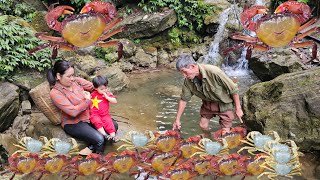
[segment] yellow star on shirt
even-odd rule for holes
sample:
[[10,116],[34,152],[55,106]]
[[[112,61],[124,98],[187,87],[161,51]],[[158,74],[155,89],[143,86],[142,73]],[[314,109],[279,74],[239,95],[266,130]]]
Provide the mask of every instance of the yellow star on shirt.
[[92,103],[92,107],[91,108],[97,107],[95,108],[99,109],[98,103],[99,104],[102,100],[97,99],[97,95],[94,99],[91,99]]

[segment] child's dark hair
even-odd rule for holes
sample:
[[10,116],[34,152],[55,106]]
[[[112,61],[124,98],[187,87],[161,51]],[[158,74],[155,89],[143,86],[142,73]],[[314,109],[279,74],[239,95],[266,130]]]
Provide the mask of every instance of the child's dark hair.
[[105,77],[99,76],[95,76],[97,77],[93,78],[92,82],[94,87],[97,88],[102,85],[107,86],[108,84],[108,79]]

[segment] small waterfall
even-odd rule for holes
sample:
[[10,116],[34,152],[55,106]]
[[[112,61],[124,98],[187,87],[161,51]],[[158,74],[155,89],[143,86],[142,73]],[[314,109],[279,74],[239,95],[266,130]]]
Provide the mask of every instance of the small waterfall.
[[[232,66],[233,67],[227,65],[223,66],[223,68],[228,75],[231,76],[246,76],[250,74],[248,67],[248,61],[246,58],[246,56],[247,48],[243,48],[241,55],[242,56],[238,59],[236,64]],[[256,35],[255,32],[249,31],[245,29],[243,33],[253,37],[257,36]],[[263,6],[265,5],[265,1],[263,0],[256,0],[255,3],[255,5],[259,5]],[[253,21],[256,21],[257,18],[261,17],[261,15],[257,15],[257,16],[253,18]],[[236,13],[236,9],[234,9],[235,14]],[[235,8],[234,6],[233,8]]]
[[210,45],[208,54],[204,56],[203,64],[215,64],[215,61],[219,58],[217,58],[219,55],[219,43],[221,42],[222,38],[225,28],[225,26],[228,20],[228,16],[230,12],[231,8],[231,7],[222,12],[220,15],[219,20],[219,25],[217,33],[215,35],[214,40]]

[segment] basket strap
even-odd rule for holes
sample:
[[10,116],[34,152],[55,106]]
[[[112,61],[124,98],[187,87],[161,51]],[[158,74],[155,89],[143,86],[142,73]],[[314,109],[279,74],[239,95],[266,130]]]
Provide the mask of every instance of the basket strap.
[[56,116],[56,115],[49,106],[46,102],[42,97],[40,97],[43,102],[45,105],[49,110],[55,117],[57,119],[60,121],[60,118]]

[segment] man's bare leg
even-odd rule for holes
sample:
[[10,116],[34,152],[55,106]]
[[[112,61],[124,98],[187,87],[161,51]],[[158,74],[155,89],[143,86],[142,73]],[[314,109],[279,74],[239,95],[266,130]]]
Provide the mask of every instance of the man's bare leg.
[[200,127],[202,130],[204,134],[205,139],[206,138],[210,137],[209,124],[210,119],[204,118],[206,117],[201,117],[199,125],[200,125]]

